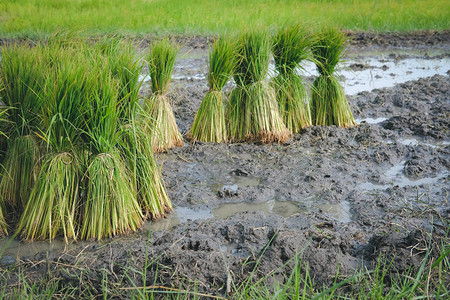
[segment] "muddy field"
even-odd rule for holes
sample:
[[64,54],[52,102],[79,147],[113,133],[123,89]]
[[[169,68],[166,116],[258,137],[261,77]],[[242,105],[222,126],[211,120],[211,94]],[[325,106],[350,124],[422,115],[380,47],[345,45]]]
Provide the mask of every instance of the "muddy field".
[[[238,284],[245,279],[260,257],[256,278],[271,273],[281,278],[291,264],[280,268],[298,253],[309,266],[311,274],[318,283],[333,280],[337,269],[341,275],[349,275],[361,267],[372,268],[381,254],[393,260],[393,270],[402,272],[419,267],[428,247],[432,249],[431,256],[435,257],[442,244],[448,244],[450,205],[448,201],[450,160],[449,114],[450,110],[450,41],[448,32],[405,35],[355,33],[342,73],[344,86],[358,126],[347,130],[334,127],[309,127],[285,144],[189,144],[159,155],[168,192],[176,210],[167,219],[154,223],[147,223],[141,232],[100,242],[80,242],[64,246],[62,241],[25,244],[14,240],[0,260],[0,268],[4,269],[16,265],[26,268],[26,278],[60,278],[63,283],[77,285],[82,281],[99,292],[105,273],[111,282],[127,286],[143,286],[142,276],[135,271],[143,269],[148,244],[148,261],[155,261],[147,268],[147,284],[173,285],[177,287],[196,284],[199,291],[223,295],[231,283]],[[171,94],[174,110],[180,130],[186,133],[206,91],[207,51],[206,38],[194,38],[187,42],[176,66]],[[311,83],[315,75],[313,65],[306,65],[305,79]],[[16,281],[14,271],[2,280]],[[143,88],[143,94],[149,94],[148,81]]]

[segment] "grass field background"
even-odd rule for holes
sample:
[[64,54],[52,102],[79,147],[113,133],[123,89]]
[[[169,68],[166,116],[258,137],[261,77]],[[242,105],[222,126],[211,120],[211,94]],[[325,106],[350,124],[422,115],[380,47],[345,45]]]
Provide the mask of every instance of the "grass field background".
[[45,35],[52,31],[66,29],[81,30],[88,34],[116,33],[135,36],[140,36],[148,34],[159,35],[170,33],[185,35],[208,35],[225,31],[236,31],[246,27],[265,26],[275,27],[289,21],[296,21],[335,26],[356,31],[406,31],[428,29],[441,30],[450,29],[450,0],[283,0],[107,0],[0,0],[0,37],[34,37],[38,35]]

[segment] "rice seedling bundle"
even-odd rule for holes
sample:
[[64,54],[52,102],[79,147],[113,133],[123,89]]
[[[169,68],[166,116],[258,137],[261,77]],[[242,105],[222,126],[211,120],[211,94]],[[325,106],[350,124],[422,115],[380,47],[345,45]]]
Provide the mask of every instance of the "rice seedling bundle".
[[[0,197],[0,237],[6,234],[7,234],[7,224],[5,218],[5,216],[6,210],[4,201],[2,197]],[[7,115],[7,109],[2,107],[0,107],[0,138],[5,138],[7,137],[5,133],[4,132],[4,126],[7,120],[6,121],[5,115]],[[1,163],[0,163],[0,175],[3,171],[3,167]],[[0,84],[0,90],[2,89],[1,85],[1,81]],[[0,157],[0,162],[1,162],[1,158]]]
[[147,59],[148,63],[151,80],[152,96],[146,102],[146,108],[152,120],[152,129],[151,127],[152,142],[154,151],[164,151],[173,147],[183,146],[183,140],[176,123],[174,114],[167,95],[175,62],[176,56],[178,52],[178,46],[167,39],[164,39],[155,43]]
[[215,142],[218,143],[227,141],[227,133],[225,120],[224,95],[222,90],[230,78],[234,69],[236,60],[235,51],[235,44],[231,37],[223,37],[216,40],[212,48],[209,52],[209,62],[208,83],[209,89],[202,102],[197,112],[192,126],[187,136],[193,141]]
[[227,109],[228,133],[232,141],[259,141],[265,143],[285,141],[291,136],[285,126],[280,115],[274,89],[268,83],[266,78],[268,73],[270,54],[270,42],[267,32],[258,33],[254,32],[244,34],[240,37],[237,48],[237,53],[238,59],[234,79],[237,86],[231,93]]
[[279,30],[272,40],[272,50],[275,63],[275,67],[278,74],[272,81],[276,91],[276,95],[281,116],[288,130],[293,133],[298,133],[302,129],[311,125],[311,117],[307,93],[301,77],[297,73],[297,69],[301,69],[300,63],[304,60],[310,58],[310,47],[312,39],[306,27],[305,28],[298,24],[285,27]]
[[[98,44],[90,44],[78,39],[67,40],[65,34],[52,36],[46,44],[40,43],[33,47],[18,45],[6,49],[0,66],[1,100],[9,106],[7,134],[14,137],[8,144],[7,153],[13,157],[5,160],[5,170],[21,170],[7,182],[4,175],[1,184],[10,189],[3,190],[0,199],[0,234],[7,233],[3,212],[3,200],[20,199],[23,210],[18,226],[18,232],[26,239],[44,239],[62,235],[67,242],[69,238],[98,239],[135,230],[143,223],[144,213],[156,219],[161,217],[171,210],[171,204],[164,187],[160,170],[153,155],[151,138],[138,127],[148,119],[138,105],[139,74],[143,65],[135,57],[131,47],[124,47],[115,40],[102,41]],[[27,72],[37,76],[25,85]],[[101,49],[104,45],[121,48],[113,50]],[[27,190],[22,188],[32,174]],[[123,128],[130,128],[125,139]],[[29,193],[21,195],[25,190]]]
[[0,92],[0,98],[5,106],[9,108],[8,115],[8,125],[5,130],[8,137],[7,146],[0,184],[0,197],[3,201],[20,210],[25,205],[37,174],[35,166],[40,156],[39,144],[34,134],[39,125],[39,113],[41,105],[39,92],[46,79],[47,73],[45,72],[48,62],[45,51],[39,45],[33,48],[24,45],[16,44],[9,47],[2,47],[2,62],[0,66],[0,81],[2,85]]
[[137,59],[137,49],[132,44],[124,42],[116,37],[108,37],[99,41],[96,45],[101,54],[105,56],[108,62],[108,66],[111,71],[113,77],[118,81],[119,87],[119,106],[118,108],[121,114],[119,118],[121,122],[126,124],[130,118],[133,118],[136,114],[138,109],[139,95],[139,90],[142,83],[139,78],[144,66],[141,59]]
[[121,145],[120,150],[123,156],[127,158],[126,162],[132,176],[133,187],[137,194],[136,196],[142,209],[144,210],[145,216],[154,219],[162,218],[168,212],[172,211],[172,206],[165,189],[160,169],[153,154],[152,138],[146,133],[151,131],[149,124],[150,117],[139,105],[139,89],[142,82],[138,80],[141,73],[142,73],[143,65],[140,59],[136,59],[136,49],[129,44],[121,42],[117,37],[111,39],[107,39],[98,44],[102,53],[106,54],[109,66],[113,76],[118,82],[119,86],[119,103],[118,107],[121,133]]
[[44,158],[38,176],[32,189],[24,211],[19,221],[18,227],[23,237],[27,239],[51,239],[62,233],[66,241],[70,238],[76,238],[76,210],[80,205],[79,201],[80,179],[82,172],[81,164],[82,148],[82,134],[85,121],[84,116],[86,109],[86,99],[90,98],[92,93],[93,81],[97,80],[96,74],[92,73],[91,66],[74,50],[57,47],[55,51],[51,69],[52,71],[41,91],[40,95],[43,99],[42,126],[45,130],[41,135],[45,140],[47,153]]
[[351,127],[356,125],[343,89],[335,73],[336,66],[342,59],[348,40],[344,33],[336,29],[325,29],[319,33],[317,39],[312,47],[312,51],[318,69],[319,75],[315,80],[313,84],[311,102],[311,111],[313,124],[318,125],[336,125],[340,127]]
[[123,142],[123,150],[130,158],[128,161],[130,170],[132,170],[134,184],[137,190],[137,196],[141,207],[144,211],[146,217],[153,219],[159,219],[165,216],[166,213],[172,211],[172,205],[166,191],[161,173],[161,169],[156,162],[153,152],[151,137],[146,133],[149,126],[148,119],[144,114],[140,119],[134,123],[124,126],[122,134]]
[[94,93],[89,100],[86,118],[86,142],[89,146],[89,156],[84,180],[87,192],[82,213],[80,237],[84,239],[100,239],[107,236],[112,236],[135,230],[142,224],[143,216],[137,199],[135,190],[126,165],[126,159],[121,156],[118,148],[120,143],[119,120],[121,113],[118,108],[119,91],[117,82],[111,75],[108,69],[102,69],[103,64],[100,60],[94,68],[99,80],[95,81]]

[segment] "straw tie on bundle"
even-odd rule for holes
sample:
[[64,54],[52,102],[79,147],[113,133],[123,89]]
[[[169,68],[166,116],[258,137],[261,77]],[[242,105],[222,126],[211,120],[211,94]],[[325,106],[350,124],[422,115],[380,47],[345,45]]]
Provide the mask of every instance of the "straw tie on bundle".
[[310,59],[311,55],[309,49],[312,41],[311,36],[307,29],[299,24],[284,27],[272,38],[272,50],[275,62],[275,67],[278,74],[273,80],[272,83],[276,91],[276,97],[278,102],[280,113],[286,126],[291,133],[298,133],[302,129],[311,125],[311,117],[309,105],[309,100],[302,79],[297,73],[297,69],[302,69],[300,63],[306,59]]
[[335,69],[337,65],[342,59],[345,53],[345,47],[348,42],[348,40],[344,33],[336,29],[324,29],[318,35],[317,39],[312,47],[312,52],[315,60],[319,75],[315,80],[313,84],[311,102],[311,108],[312,120],[314,125],[336,125],[340,127],[351,127],[356,125],[343,89],[335,73]]
[[228,133],[231,140],[236,141],[259,141],[264,143],[277,142],[284,142],[290,137],[290,133],[286,128],[280,116],[274,89],[268,84],[266,79],[269,67],[270,51],[270,44],[267,32],[259,33],[247,33],[242,35],[239,39],[237,49],[237,54],[238,60],[234,77],[237,86],[232,91],[227,108]]
[[222,91],[223,88],[231,76],[236,62],[235,49],[235,44],[231,37],[222,37],[214,42],[213,48],[209,50],[209,64],[208,83],[209,89],[202,102],[195,116],[193,124],[188,134],[188,138],[193,141],[214,142],[218,143],[227,141],[227,132],[225,120],[224,95]]
[[164,151],[173,147],[178,147],[183,145],[183,140],[176,123],[174,114],[167,95],[175,61],[178,51],[178,47],[175,43],[171,42],[166,38],[154,44],[150,54],[147,59],[151,78],[152,96],[146,102],[146,108],[153,123],[151,130],[153,148],[155,152]]

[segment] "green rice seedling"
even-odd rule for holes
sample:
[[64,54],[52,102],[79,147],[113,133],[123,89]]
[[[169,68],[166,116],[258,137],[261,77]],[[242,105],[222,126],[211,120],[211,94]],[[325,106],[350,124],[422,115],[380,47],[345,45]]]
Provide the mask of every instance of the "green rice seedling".
[[149,126],[147,117],[143,117],[134,124],[129,124],[123,127],[123,135],[124,151],[129,159],[129,167],[134,175],[133,178],[141,208],[144,210],[146,217],[153,219],[159,219],[165,216],[168,212],[172,211],[172,205],[166,191],[163,180],[160,168],[156,162],[153,152],[153,148],[151,142],[151,137],[146,132]]
[[95,92],[89,99],[89,106],[86,118],[86,142],[89,146],[89,155],[87,167],[84,178],[86,193],[80,217],[81,225],[80,236],[84,239],[100,239],[107,236],[113,236],[137,229],[143,223],[143,216],[137,199],[136,194],[126,162],[119,152],[118,147],[120,142],[119,121],[121,113],[118,109],[118,98],[119,90],[117,82],[111,75],[110,71],[102,67],[106,62],[99,58],[97,65],[93,66],[93,74],[97,74],[98,79],[93,87]]
[[310,58],[310,47],[312,42],[311,35],[306,27],[299,24],[285,26],[277,32],[272,39],[272,50],[275,63],[275,67],[278,74],[272,81],[275,88],[280,113],[286,126],[291,133],[298,133],[302,129],[311,125],[311,116],[309,106],[309,101],[307,97],[307,93],[301,78],[297,73],[297,69],[301,69],[300,63],[304,60]]
[[[5,218],[5,213],[6,211],[5,204],[2,197],[0,197],[0,237],[7,234],[7,224]],[[7,115],[7,109],[2,107],[0,107],[0,138],[5,138],[7,137],[5,133],[4,132],[4,124],[5,124],[7,120],[4,115]],[[3,171],[3,167],[1,163],[0,163],[0,175]],[[0,89],[2,89],[1,84],[0,82]],[[1,162],[1,158],[0,157],[0,162]]]
[[274,89],[268,84],[266,79],[269,67],[270,51],[270,42],[267,32],[253,33],[244,33],[239,39],[237,50],[237,59],[236,72],[234,79],[237,86],[231,93],[226,115],[228,124],[228,133],[231,140],[236,141],[258,141],[266,143],[274,142],[285,142],[290,136],[289,132],[286,128],[280,116]]
[[71,152],[63,152],[56,154],[52,153],[45,158],[40,170],[36,183],[31,191],[30,198],[20,219],[18,227],[23,237],[30,240],[53,238],[62,233],[67,242],[68,238],[76,238],[77,234],[75,215],[78,203],[80,172],[80,168],[76,162],[77,158]]
[[9,204],[20,209],[24,206],[37,174],[35,167],[40,155],[39,144],[34,134],[39,125],[39,113],[41,105],[41,100],[38,96],[47,75],[46,71],[48,60],[40,44],[32,48],[24,44],[16,44],[2,47],[2,59],[0,65],[0,81],[2,85],[0,92],[0,98],[4,105],[9,108],[8,115],[8,125],[5,132],[8,136],[6,153],[3,165],[4,169],[0,182],[0,197]]
[[172,108],[169,102],[167,95],[177,53],[178,53],[178,46],[167,39],[164,39],[155,43],[147,59],[150,73],[151,80],[152,96],[146,100],[146,108],[150,116],[153,123],[151,133],[153,140],[153,145],[154,151],[164,151],[170,148],[183,145],[183,140],[176,123]]
[[0,198],[0,237],[1,237],[8,234],[7,228],[7,224],[5,219],[5,215],[6,209],[3,201]]
[[54,48],[49,47],[48,51],[54,51],[53,56],[52,76],[49,76],[41,95],[45,100],[42,112],[42,127],[45,131],[41,134],[47,145],[47,155],[46,155],[24,211],[20,219],[18,228],[24,238],[33,240],[38,239],[52,239],[61,233],[66,240],[77,237],[76,220],[76,210],[79,206],[79,200],[80,180],[82,171],[79,152],[82,147],[82,133],[85,121],[83,116],[86,112],[86,99],[92,96],[94,86],[92,82],[97,80],[97,74],[91,73],[89,61],[77,54],[78,50]]
[[234,69],[236,60],[235,51],[235,43],[232,37],[223,37],[216,40],[209,52],[209,64],[208,83],[209,89],[202,102],[197,112],[192,126],[188,134],[188,138],[194,141],[214,142],[218,143],[227,141],[227,133],[225,120],[224,95],[222,90],[227,82],[230,78]]
[[119,119],[123,125],[121,127],[123,140],[121,150],[128,163],[129,168],[133,174],[133,180],[138,200],[147,217],[154,219],[160,218],[172,210],[172,206],[165,189],[160,169],[153,154],[153,149],[150,138],[145,129],[149,129],[149,121],[151,118],[142,110],[138,104],[139,100],[139,89],[141,85],[139,78],[143,67],[141,59],[137,56],[135,48],[129,43],[125,43],[116,38],[112,38],[101,41],[100,46],[102,51],[107,58],[113,76],[119,82]]
[[348,41],[344,33],[336,29],[324,29],[319,33],[316,41],[312,47],[312,52],[314,57],[317,62],[317,67],[319,74],[313,84],[311,102],[311,110],[312,120],[314,125],[336,125],[340,127],[351,127],[356,125],[343,89],[338,80],[335,70],[337,65],[342,59],[345,53],[345,47]]
[[38,160],[41,156],[39,143],[34,135],[29,134],[11,138],[7,143],[7,150],[5,154],[5,159],[2,168],[2,177],[0,183],[0,197],[5,202],[20,210],[25,206],[30,192],[36,179],[38,171]]
[[137,48],[128,42],[125,42],[117,37],[107,37],[97,42],[96,45],[102,55],[106,57],[108,62],[108,66],[111,71],[112,75],[119,82],[119,106],[118,108],[121,113],[119,118],[124,124],[128,123],[130,118],[136,115],[139,99],[139,90],[142,83],[139,79],[140,74],[142,73],[143,67],[142,59],[137,53]]
[[87,182],[86,186],[87,192],[86,202],[84,205],[84,210],[81,214],[82,218],[81,223],[81,231],[80,236],[84,239],[96,239],[100,240],[104,237],[109,237],[137,230],[142,223],[143,217],[139,204],[136,198],[134,189],[125,165],[121,157],[117,152],[111,150],[96,155],[92,158],[87,168],[86,177]]

